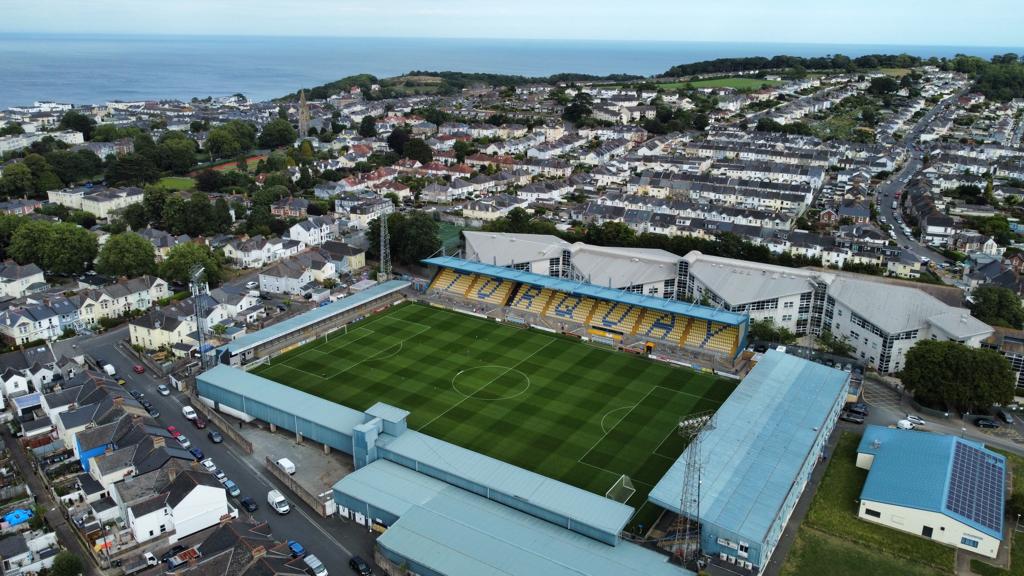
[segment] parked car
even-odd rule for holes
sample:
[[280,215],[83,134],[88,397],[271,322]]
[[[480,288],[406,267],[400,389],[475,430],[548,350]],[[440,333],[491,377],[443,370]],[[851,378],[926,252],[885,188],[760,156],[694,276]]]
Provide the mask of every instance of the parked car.
[[185,418],[189,420],[193,420],[197,418],[197,414],[195,410],[190,406],[184,406],[182,409],[182,413]]
[[182,552],[186,549],[184,545],[176,545],[170,549],[163,554],[160,558],[162,562],[164,562]]
[[121,378],[117,380],[117,383],[122,386],[123,386],[126,384],[126,380],[122,378]]
[[913,430],[916,426],[908,420],[904,419],[899,419],[896,424],[896,428],[903,430]]
[[224,485],[228,480],[224,472],[218,468],[213,470],[213,473],[216,479]]
[[985,429],[996,429],[1000,428],[999,423],[995,420],[991,418],[987,417],[979,417],[974,420],[974,423],[977,427]]
[[321,561],[313,554],[308,554],[303,559],[303,561],[314,576],[328,576],[328,571]]
[[1004,422],[1011,425],[1014,423],[1014,419],[1012,415],[1008,409],[1003,407],[998,407],[993,409],[993,413],[997,416]]
[[139,391],[135,389],[131,389],[130,388],[129,393],[134,399],[138,400],[144,397],[144,394]]
[[204,429],[207,425],[207,421],[203,418],[197,414],[196,418],[192,419],[192,422],[197,429]]
[[182,447],[186,449],[191,448],[191,443],[185,435],[179,433],[176,437],[177,440]]
[[140,364],[137,364],[133,365],[133,371],[138,374],[142,374],[146,371],[145,370],[144,366]]
[[153,419],[159,418],[160,414],[159,410],[154,407],[151,406],[146,408],[147,411],[150,416],[150,417],[155,418]]
[[176,427],[172,425],[165,427],[169,434],[170,433],[172,437],[176,438],[180,436],[181,434],[176,428]]
[[258,508],[256,501],[250,497],[246,496],[240,500],[240,505],[247,511],[251,513],[255,512]]
[[159,384],[156,389],[157,389],[158,393],[163,396],[168,396],[170,395],[170,391],[168,387],[164,384]]
[[223,442],[223,436],[218,432],[214,430],[210,430],[207,435],[211,442],[218,444]]
[[868,406],[862,402],[858,402],[845,405],[845,410],[849,412],[863,416],[868,416],[870,411]]
[[226,491],[231,497],[236,497],[240,495],[240,490],[236,484],[230,480],[226,480],[223,484]]
[[839,417],[841,420],[857,424],[864,424],[864,417],[861,415],[847,411],[842,411]]
[[302,557],[305,553],[305,549],[298,541],[294,540],[288,540],[287,543],[290,553],[293,558]]
[[200,462],[206,470],[211,472],[217,468],[211,457],[205,459]]
[[199,447],[193,447],[189,449],[189,453],[198,461],[204,460],[204,454]]
[[926,421],[922,418],[918,416],[910,414],[907,414],[905,419],[911,422],[916,427],[926,426]]
[[258,282],[254,281],[248,281],[246,284],[246,288],[251,289],[255,289],[259,286]]
[[372,576],[372,571],[369,565],[359,556],[353,556],[350,560],[349,565],[357,575],[361,576]]

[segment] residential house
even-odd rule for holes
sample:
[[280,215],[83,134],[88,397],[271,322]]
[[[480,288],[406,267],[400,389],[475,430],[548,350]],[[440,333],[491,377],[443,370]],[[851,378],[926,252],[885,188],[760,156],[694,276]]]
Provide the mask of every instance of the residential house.
[[0,261],[0,297],[19,298],[23,297],[27,294],[45,288],[46,284],[43,272],[35,263],[20,265],[12,260]]
[[265,315],[265,310],[257,292],[239,289],[227,286],[223,286],[212,290],[210,295],[224,310],[226,316],[243,322],[250,323],[254,322]]
[[178,344],[198,344],[193,336],[197,329],[197,324],[193,307],[190,302],[184,301],[165,306],[153,308],[143,315],[129,321],[129,333],[131,344],[149,350],[157,350],[165,347],[170,348]]
[[316,250],[310,250],[281,261],[263,271],[259,275],[260,290],[267,293],[301,295],[311,294],[318,282],[338,277],[333,260],[326,257]]
[[275,216],[285,218],[301,218],[307,216],[307,210],[309,205],[309,201],[303,198],[298,198],[291,197],[275,201],[271,206],[271,213]]
[[326,241],[322,248],[322,253],[325,255],[334,263],[337,273],[352,273],[361,270],[366,267],[365,258],[365,251],[339,241]]
[[334,219],[329,216],[312,216],[304,220],[296,223],[287,231],[287,237],[291,239],[299,242],[304,246],[319,246],[326,242],[335,238],[337,231],[337,225]]

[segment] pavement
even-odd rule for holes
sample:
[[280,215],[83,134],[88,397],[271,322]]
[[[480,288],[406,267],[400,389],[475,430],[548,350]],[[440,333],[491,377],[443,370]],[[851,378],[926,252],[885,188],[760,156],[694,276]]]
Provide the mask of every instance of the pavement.
[[[375,538],[366,528],[338,517],[324,518],[294,497],[263,468],[266,456],[281,457],[286,455],[299,463],[297,476],[303,478],[302,469],[314,469],[312,461],[325,458],[321,448],[309,442],[296,446],[293,436],[286,432],[278,433],[272,441],[258,434],[253,435],[255,454],[247,455],[229,440],[214,445],[205,434],[210,430],[197,430],[181,413],[181,408],[190,401],[187,396],[175,391],[169,396],[160,396],[155,389],[158,384],[168,382],[156,380],[148,371],[141,375],[133,373],[132,366],[138,362],[126,352],[115,345],[118,341],[127,338],[127,327],[120,327],[103,334],[86,338],[77,338],[58,343],[72,351],[102,358],[114,366],[118,376],[128,380],[124,388],[139,390],[159,411],[161,416],[155,420],[162,426],[173,425],[182,432],[240,487],[243,496],[251,496],[260,507],[252,516],[257,520],[269,522],[275,538],[280,540],[295,539],[324,563],[331,574],[347,574],[349,558],[355,554],[372,561]],[[292,512],[283,516],[275,514],[266,504],[266,492],[271,489],[281,490],[292,504]],[[345,463],[340,458],[336,463],[340,479]],[[324,482],[326,477],[320,472],[309,481]]]

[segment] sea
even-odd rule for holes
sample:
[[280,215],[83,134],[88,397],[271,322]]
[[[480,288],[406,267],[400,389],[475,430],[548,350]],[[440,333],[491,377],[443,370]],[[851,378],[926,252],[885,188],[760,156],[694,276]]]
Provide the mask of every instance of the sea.
[[382,77],[400,75],[413,70],[487,72],[541,77],[563,72],[598,74],[620,73],[658,75],[674,65],[723,57],[790,55],[813,56],[841,53],[850,56],[878,53],[904,53],[925,57],[950,57],[960,53],[985,57],[1008,52],[1022,52],[1021,48],[934,46],[790,44],[782,43],[462,39],[315,37],[197,36],[26,34],[0,34],[0,109],[45,100],[85,104],[119,100],[204,98],[241,93],[254,100],[265,100],[362,72]]

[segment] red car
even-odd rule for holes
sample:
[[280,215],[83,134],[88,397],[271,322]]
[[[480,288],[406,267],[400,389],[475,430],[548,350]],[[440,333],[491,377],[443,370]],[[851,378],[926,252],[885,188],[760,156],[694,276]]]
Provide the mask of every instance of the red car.
[[145,370],[144,366],[137,364],[133,366],[133,371],[138,374],[141,374],[145,372]]
[[177,431],[176,427],[172,425],[166,428],[168,432],[172,435],[172,437],[176,438],[181,435],[181,433]]
[[201,416],[197,415],[197,417],[190,421],[194,424],[197,429],[204,429],[207,425],[207,423]]

